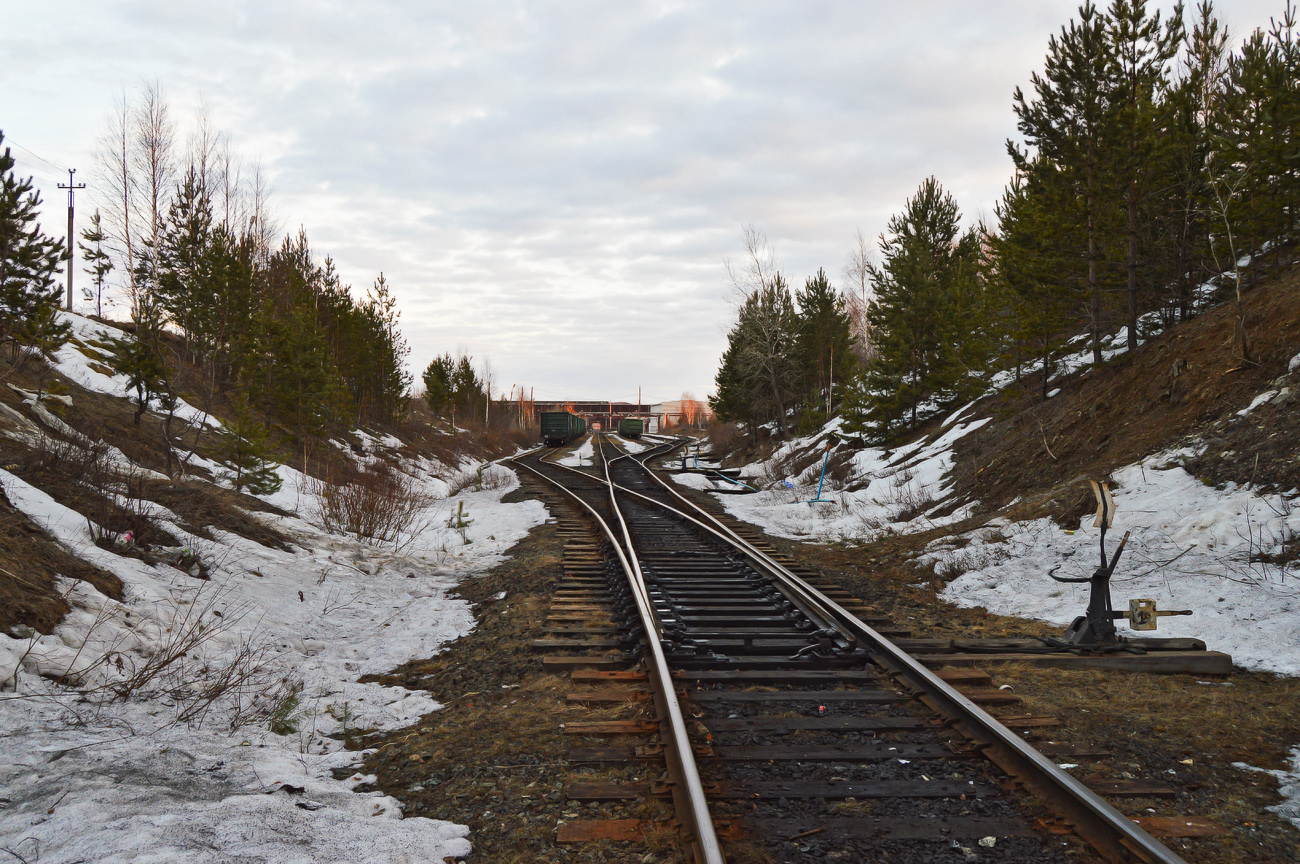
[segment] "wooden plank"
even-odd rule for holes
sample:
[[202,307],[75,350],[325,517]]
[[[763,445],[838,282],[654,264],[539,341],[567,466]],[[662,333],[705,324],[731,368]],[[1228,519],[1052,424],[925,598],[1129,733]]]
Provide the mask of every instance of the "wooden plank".
[[703,704],[726,702],[795,702],[802,701],[820,704],[851,702],[884,703],[893,703],[909,701],[910,697],[884,691],[818,690],[776,691],[740,691],[719,690],[715,691],[695,691],[690,697],[693,701]]
[[1107,778],[1094,776],[1083,779],[1084,784],[1099,794],[1114,797],[1139,797],[1172,798],[1177,796],[1175,790],[1159,782],[1149,781],[1139,779]]
[[636,842],[640,840],[644,826],[643,820],[633,819],[612,819],[608,820],[592,820],[569,822],[556,828],[556,842],[565,844],[592,842],[602,840],[617,842]]
[[1028,715],[1016,715],[1012,716],[995,718],[1009,729],[1029,729],[1058,727],[1062,724],[1058,718],[1052,717]]
[[632,703],[650,701],[651,695],[647,690],[612,690],[586,691],[577,691],[566,694],[566,701],[577,703]]
[[[913,654],[946,653],[977,653],[985,651],[997,651],[1023,649],[1041,650],[1045,647],[1043,641],[1036,639],[1004,638],[981,638],[955,639],[933,638],[911,638],[897,641],[898,647]],[[1206,645],[1202,640],[1191,638],[1171,638],[1149,639],[1131,638],[1131,643],[1152,653],[1177,652],[1193,652],[1206,650]]]
[[1019,696],[1011,692],[994,689],[978,689],[958,688],[961,693],[969,699],[979,704],[988,705],[1005,705],[1019,703],[1021,700]]
[[569,735],[633,735],[652,734],[658,732],[659,724],[655,721],[592,721],[570,722],[564,725],[564,734]]
[[[644,670],[634,668],[609,670],[580,667],[573,670],[571,678],[574,682],[583,682],[636,681],[648,681],[647,674]],[[543,662],[545,667],[547,660],[555,658],[545,658]]]
[[531,641],[530,646],[533,650],[606,650],[619,647],[623,644],[621,640],[615,639],[598,639],[536,639]]
[[788,838],[816,829],[823,829],[815,836],[824,841],[858,840],[863,839],[920,840],[976,839],[991,836],[998,838],[1035,836],[1035,832],[1028,822],[1017,817],[980,817],[942,816],[934,818],[914,819],[863,817],[821,817],[814,819],[763,819],[745,823],[749,834],[774,838]]
[[542,628],[543,632],[555,635],[588,636],[606,636],[620,634],[621,630],[615,627],[602,627],[598,626],[582,627],[567,627],[550,626]]
[[1129,817],[1137,824],[1154,836],[1165,838],[1188,838],[1217,836],[1227,832],[1227,828],[1210,820],[1198,817],[1170,816],[1145,816],[1141,817]]
[[713,760],[728,762],[796,761],[800,762],[881,761],[896,759],[953,759],[954,754],[940,745],[919,745],[900,742],[891,746],[886,744],[778,746],[768,745],[743,746],[713,745]]
[[[651,784],[647,782],[630,783],[571,782],[565,789],[565,796],[567,800],[584,801],[634,800],[649,797],[653,794]],[[654,797],[663,797],[671,795],[665,785],[662,792]]]
[[562,656],[547,656],[542,658],[543,668],[545,672],[563,672],[581,669],[594,669],[609,670],[629,665],[629,661],[623,657],[611,656],[593,656],[589,657],[561,655]]
[[736,670],[678,670],[673,672],[673,678],[700,683],[755,684],[775,685],[782,684],[808,685],[813,684],[837,684],[861,681],[878,681],[881,675],[875,670]]
[[996,787],[968,782],[943,781],[903,780],[898,781],[837,782],[831,783],[816,781],[779,781],[721,785],[718,790],[719,797],[734,799],[775,799],[784,798],[841,800],[847,798],[926,798],[995,797],[1000,794]]
[[583,748],[571,748],[566,755],[567,761],[574,764],[584,764],[591,763],[600,764],[657,761],[662,761],[662,752],[652,756],[639,753],[636,748],[628,747],[585,747]]
[[723,719],[709,719],[702,721],[712,732],[766,731],[778,734],[809,730],[836,731],[864,731],[894,729],[917,729],[934,728],[934,724],[925,720],[909,717],[871,717],[838,716],[834,717],[803,717],[781,718],[766,717]]
[[935,675],[950,685],[957,686],[961,685],[985,687],[991,687],[993,683],[992,677],[987,671],[975,668],[942,668],[935,671]]
[[1228,676],[1232,670],[1231,655],[1212,651],[1175,652],[1170,651],[1137,655],[1124,653],[1111,655],[1081,656],[1068,653],[1054,654],[938,654],[917,656],[918,660],[928,666],[982,666],[987,664],[1017,662],[1036,667],[1094,669],[1161,674],[1192,674],[1208,676]]

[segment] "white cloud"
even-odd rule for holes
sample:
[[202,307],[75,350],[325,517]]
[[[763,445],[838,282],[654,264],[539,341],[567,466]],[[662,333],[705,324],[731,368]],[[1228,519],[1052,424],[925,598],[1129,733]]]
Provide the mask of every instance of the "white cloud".
[[[48,2],[10,13],[0,39],[0,129],[55,164],[73,164],[89,179],[94,137],[116,94],[144,79],[160,81],[182,121],[202,99],[245,156],[263,160],[275,185],[273,203],[287,228],[305,227],[316,251],[332,256],[345,279],[361,290],[383,269],[399,298],[415,364],[459,345],[492,358],[500,382],[532,383],[549,395],[631,398],[642,384],[649,399],[708,392],[725,337],[722,260],[739,252],[739,225],[750,221],[767,233],[795,283],[822,267],[837,278],[856,228],[873,237],[923,178],[934,173],[971,216],[990,212],[1010,171],[1003,141],[1015,133],[1010,94],[1041,64],[1048,37],[1069,19],[1075,4],[863,3],[481,2],[411,3],[272,3]],[[1265,23],[1281,5],[1252,0],[1235,4],[1230,19],[1237,31]],[[53,187],[58,172],[33,160],[49,206],[51,233],[62,234],[63,198]]]

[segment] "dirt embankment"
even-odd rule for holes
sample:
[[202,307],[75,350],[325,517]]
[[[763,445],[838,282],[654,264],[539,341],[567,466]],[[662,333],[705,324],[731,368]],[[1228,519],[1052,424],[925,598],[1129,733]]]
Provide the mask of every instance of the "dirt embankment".
[[[956,446],[955,493],[962,500],[978,500],[990,511],[1019,498],[1026,503],[1026,515],[1050,515],[1064,522],[1075,522],[1095,505],[1085,479],[1105,477],[1115,469],[1197,438],[1210,443],[1204,455],[1188,466],[1207,482],[1250,482],[1284,491],[1300,485],[1300,369],[1288,375],[1287,364],[1300,350],[1300,267],[1293,264],[1245,295],[1244,309],[1251,346],[1251,360],[1243,360],[1236,339],[1236,305],[1224,304],[1163,333],[1134,352],[1065,379],[1057,396],[1042,402],[1030,384],[989,398],[974,411],[995,420],[962,439]],[[1277,404],[1263,404],[1244,417],[1237,416],[1261,392],[1278,389]]]

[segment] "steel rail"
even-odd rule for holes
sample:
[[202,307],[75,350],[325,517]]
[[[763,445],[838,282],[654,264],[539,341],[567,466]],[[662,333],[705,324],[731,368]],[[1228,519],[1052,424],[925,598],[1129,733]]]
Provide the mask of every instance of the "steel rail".
[[[661,736],[671,757],[668,761],[670,772],[678,782],[674,784],[674,796],[679,814],[686,816],[698,853],[694,858],[700,864],[726,864],[708,807],[707,799],[687,732],[685,720],[658,633],[660,633],[630,538],[626,554],[608,523],[596,509],[574,492],[543,473],[518,460],[526,453],[509,460],[565,493],[587,511],[613,546],[634,593],[641,622],[646,634],[650,663],[649,673],[660,715],[667,719],[671,735]],[[625,537],[629,536],[622,514],[612,499],[614,485],[609,482],[612,505]],[[582,476],[600,483],[600,478],[569,468]],[[562,468],[569,467],[547,463]]]
[[1077,832],[1109,860],[1121,864],[1188,864],[1185,860],[1030,745],[988,713],[860,619],[721,523],[715,517],[677,492],[644,463],[655,455],[647,453],[644,459],[631,458],[672,495],[718,528],[709,528],[699,520],[673,506],[625,487],[617,487],[624,492],[680,515],[729,542],[785,584],[837,618],[842,629],[860,643],[866,643],[873,660],[894,674],[897,679],[921,694],[931,708],[957,722],[963,732],[988,758],[1057,810],[1075,826]]

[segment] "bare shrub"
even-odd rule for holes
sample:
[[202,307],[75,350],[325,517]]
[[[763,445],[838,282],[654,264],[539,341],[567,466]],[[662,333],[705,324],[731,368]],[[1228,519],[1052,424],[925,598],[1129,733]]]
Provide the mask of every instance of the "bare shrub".
[[447,481],[449,486],[448,497],[454,496],[465,490],[479,491],[503,488],[511,483],[511,476],[507,469],[493,463],[484,463],[476,467],[475,471],[471,472],[458,473]]
[[43,434],[34,451],[29,468],[57,475],[86,489],[91,494],[80,496],[76,508],[87,517],[88,529],[95,544],[107,549],[126,537],[137,545],[175,545],[175,539],[150,521],[146,487],[150,481],[147,472],[117,458],[112,447],[104,442],[83,436],[68,439]]
[[425,514],[436,498],[421,488],[414,478],[381,462],[377,462],[341,482],[332,482],[331,478],[307,478],[304,490],[315,502],[319,524],[328,532],[353,536],[358,540],[380,544],[392,543],[396,549],[408,542],[427,525]]
[[920,515],[930,508],[934,502],[931,489],[926,485],[917,482],[914,469],[904,467],[889,478],[885,502],[898,509],[894,520],[898,522],[908,522]]
[[[91,705],[92,716],[113,703],[137,699],[160,700],[176,709],[175,721],[198,728],[213,708],[220,705],[224,722],[231,730],[270,717],[284,694],[297,685],[278,670],[272,644],[255,632],[230,639],[231,633],[250,612],[250,606],[226,606],[227,589],[201,589],[187,600],[175,600],[159,608],[169,613],[156,621],[160,635],[158,643],[124,648],[138,628],[120,629],[106,638],[100,635],[121,607],[109,601],[100,605],[79,646],[63,668],[43,670],[41,674],[64,685],[82,688],[76,702]],[[88,722],[89,716],[64,704],[78,724]],[[212,647],[234,641],[233,648],[211,657]],[[39,634],[32,633],[32,646]]]
[[743,443],[745,436],[743,429],[739,424],[714,420],[709,425],[706,438],[711,446],[711,452],[720,458],[724,458],[735,450]]

